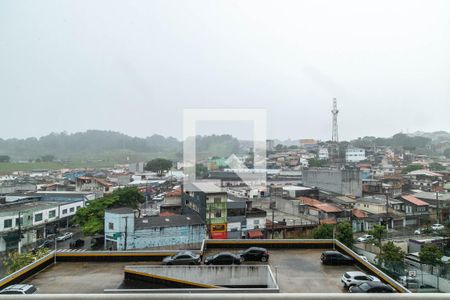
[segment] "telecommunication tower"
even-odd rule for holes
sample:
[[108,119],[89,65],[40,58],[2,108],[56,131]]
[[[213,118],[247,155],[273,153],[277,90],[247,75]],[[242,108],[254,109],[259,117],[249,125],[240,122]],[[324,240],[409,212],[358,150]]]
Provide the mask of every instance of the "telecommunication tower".
[[331,111],[333,116],[332,119],[332,142],[335,143],[339,143],[338,133],[338,129],[337,116],[339,112],[339,111],[337,108],[337,102],[336,98],[333,98],[333,110]]

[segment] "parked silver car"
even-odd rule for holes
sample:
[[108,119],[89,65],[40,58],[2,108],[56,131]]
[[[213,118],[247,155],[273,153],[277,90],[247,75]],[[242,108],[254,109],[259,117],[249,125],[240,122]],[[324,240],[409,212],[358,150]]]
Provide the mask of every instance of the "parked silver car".
[[173,256],[167,257],[163,259],[162,263],[166,265],[197,265],[201,263],[201,258],[199,254],[196,254],[190,251],[183,251]]
[[380,278],[379,280],[376,276],[368,275],[360,271],[351,271],[343,274],[341,281],[344,285],[344,286],[348,287],[361,284],[361,283],[366,282],[380,282]]
[[17,284],[6,287],[5,289],[4,289],[0,291],[0,295],[11,294],[32,294],[36,293],[37,289],[35,286],[27,284]]
[[67,232],[62,235],[57,237],[56,240],[59,241],[64,241],[72,238],[73,237],[73,233],[71,232]]

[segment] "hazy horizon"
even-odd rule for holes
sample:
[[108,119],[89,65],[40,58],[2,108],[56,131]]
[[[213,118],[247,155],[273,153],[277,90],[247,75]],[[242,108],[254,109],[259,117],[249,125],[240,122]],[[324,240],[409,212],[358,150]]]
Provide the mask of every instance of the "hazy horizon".
[[[3,109],[0,131],[1,138],[42,136],[52,132],[78,132],[93,128],[122,132],[132,136],[147,136],[156,133],[181,139],[183,108],[267,108],[267,138],[282,140],[304,138],[331,139],[331,120],[332,98],[337,97],[339,113],[338,119],[340,140],[349,140],[364,136],[386,137],[401,132],[450,130],[450,18],[450,1],[409,0],[365,2],[354,0],[332,1],[275,1],[139,0],[131,2],[98,0],[92,1],[57,0],[23,1],[6,0],[0,2],[0,99]],[[251,130],[242,125],[205,125],[200,134],[227,133],[242,139],[250,138]]]
[[[13,138],[5,138],[0,136],[0,139],[7,140],[12,139],[25,140],[29,138],[35,138],[39,139],[42,137],[47,136],[51,134],[65,134],[70,135],[79,133],[83,133],[87,131],[105,131],[114,132],[126,135],[133,138],[145,138],[150,137],[154,135],[158,135],[162,136],[166,138],[174,138],[180,141],[183,139],[172,136],[165,135],[158,133],[153,133],[148,135],[142,136],[132,135],[125,132],[118,131],[114,130],[102,129],[92,129],[94,128],[81,131],[69,132],[65,131],[55,132],[50,132],[41,136],[32,136],[21,138],[11,137]],[[309,136],[305,136],[303,137],[289,137],[284,139],[276,138],[268,138],[273,140],[286,141],[290,140],[293,141],[297,141],[300,139],[306,139],[310,138],[322,141],[328,141],[332,139],[320,139],[315,137]],[[415,134],[421,132],[425,133],[444,132],[450,134],[450,132],[445,130],[435,130],[437,131],[423,132],[425,131],[405,132],[397,132],[387,136],[373,136],[379,138],[389,138],[396,134],[400,133],[409,134]],[[229,134],[235,137],[242,141],[251,141],[251,138],[247,139],[241,139],[231,134]],[[339,141],[349,141],[364,137],[366,136],[361,136],[354,139],[343,140],[343,139]],[[200,133],[198,134],[203,136],[207,135],[213,135],[211,134],[204,134]],[[222,134],[215,134],[217,135],[223,135]]]

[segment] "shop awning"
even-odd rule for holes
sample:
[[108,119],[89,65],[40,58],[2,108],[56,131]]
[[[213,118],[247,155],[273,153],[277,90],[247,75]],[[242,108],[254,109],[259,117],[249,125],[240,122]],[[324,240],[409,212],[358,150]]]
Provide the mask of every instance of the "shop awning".
[[261,230],[249,230],[248,233],[248,237],[251,239],[262,238],[263,236],[263,234]]
[[2,236],[2,237],[5,241],[7,243],[11,243],[20,241],[19,240],[19,236],[18,232],[15,232],[11,233],[7,233],[7,234]]

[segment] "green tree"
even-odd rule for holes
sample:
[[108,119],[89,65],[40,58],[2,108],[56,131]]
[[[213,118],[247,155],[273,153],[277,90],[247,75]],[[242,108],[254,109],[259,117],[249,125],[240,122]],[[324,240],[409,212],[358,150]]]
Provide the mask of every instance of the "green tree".
[[430,163],[429,166],[430,170],[435,171],[441,171],[446,170],[445,166],[443,166],[443,165],[439,163],[433,162],[434,163]]
[[310,159],[308,159],[308,166],[311,167],[321,167],[327,164],[328,163],[324,160],[321,160],[314,158]]
[[10,157],[7,155],[0,155],[0,163],[9,163],[10,161]]
[[80,225],[84,234],[88,235],[103,234],[104,232],[104,218],[105,210],[113,208],[123,207],[127,207],[135,209],[139,209],[139,204],[146,202],[144,197],[135,187],[126,187],[128,188],[119,189],[108,195],[102,198],[90,201],[88,206],[78,210],[72,220],[72,223]]
[[278,151],[280,151],[284,149],[284,146],[282,144],[278,144],[275,146],[275,150]]
[[208,175],[208,170],[206,166],[202,164],[196,164],[196,178],[202,179],[207,177]]
[[376,224],[370,232],[369,230],[369,234],[373,235],[374,239],[374,244],[381,249],[379,250],[382,251],[382,246],[381,248],[382,243],[383,242],[381,242],[384,237],[386,233],[386,229],[384,226]]
[[352,227],[350,223],[350,222],[345,221],[347,222],[342,222],[337,225],[337,231],[336,236],[337,240],[338,240],[347,246],[350,247],[352,246],[354,241]]
[[402,173],[405,174],[409,173],[410,172],[423,169],[423,166],[418,164],[411,164],[406,167],[402,169]]
[[397,246],[391,241],[389,241],[381,247],[381,250],[379,255],[376,256],[380,264],[384,265],[387,269],[398,272],[402,272],[404,269],[404,259],[406,254],[401,248]]
[[20,254],[16,251],[8,253],[6,257],[3,260],[3,264],[8,274],[10,274],[24,267],[45,256],[49,251],[49,250],[45,248],[41,248],[33,252],[25,252]]
[[422,263],[434,266],[440,264],[443,253],[436,245],[432,244],[427,244],[423,245],[420,252],[419,251],[419,256],[420,260]]
[[156,172],[159,175],[157,176],[162,176],[163,172],[171,169],[172,167],[172,161],[165,159],[161,158],[157,158],[152,160],[147,163],[144,169],[148,171]]
[[316,239],[332,239],[333,237],[333,225],[327,224],[322,224],[313,230],[313,238]]

